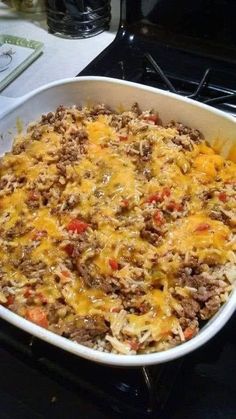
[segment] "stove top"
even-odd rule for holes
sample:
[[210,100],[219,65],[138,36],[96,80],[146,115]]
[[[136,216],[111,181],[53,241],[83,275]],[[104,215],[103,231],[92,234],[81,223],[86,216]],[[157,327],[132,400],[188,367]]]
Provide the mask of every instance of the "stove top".
[[140,33],[131,33],[129,28],[121,28],[114,42],[78,75],[97,75],[111,77],[136,82],[170,91],[191,97],[219,108],[236,116],[236,94],[235,90],[236,82],[236,63],[187,51],[181,48],[174,47],[168,44],[164,44],[151,38],[144,39]]
[[235,419],[236,405],[235,392],[236,360],[236,339],[235,335],[236,317],[235,315],[219,334],[203,347],[183,358],[167,364],[157,366],[131,369],[108,367],[92,363],[53,347],[21,331],[1,320],[0,325],[0,366],[1,374],[0,387],[1,419],[67,418],[71,419],[81,417],[101,419],[123,418],[138,419],[145,418],[174,419]]
[[119,31],[114,41],[91,63],[78,75],[99,75],[137,82],[181,94],[209,104],[236,115],[236,32],[235,27],[232,23],[236,17],[236,3],[231,0],[211,0],[190,2],[186,0],[181,0],[177,2],[173,0],[150,0],[146,1],[138,0],[122,0],[121,5],[121,22]]

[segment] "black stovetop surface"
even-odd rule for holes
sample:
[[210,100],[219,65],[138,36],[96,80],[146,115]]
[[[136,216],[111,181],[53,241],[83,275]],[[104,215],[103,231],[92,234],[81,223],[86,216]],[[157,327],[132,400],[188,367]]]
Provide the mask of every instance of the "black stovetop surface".
[[[235,92],[236,80],[236,61],[233,56],[231,61],[222,57],[210,56],[197,51],[191,51],[185,48],[181,45],[175,46],[151,36],[145,38],[142,36],[143,26],[131,29],[122,26],[119,31],[113,43],[109,46],[84,69],[77,75],[82,76],[96,75],[116,78],[135,82],[167,90],[171,90],[185,96],[191,96],[197,89],[207,70],[208,74],[197,97],[192,97],[203,102],[212,104],[220,109],[230,113],[236,115],[236,96]],[[156,63],[170,81],[174,89],[169,88],[160,75],[153,67],[150,62],[150,56]]]
[[[0,325],[0,369],[1,373],[0,388],[0,419],[60,419],[64,418],[73,419],[83,418],[90,419],[134,418],[183,419],[235,419],[236,415],[236,339],[235,335],[236,321],[235,315],[219,334],[203,347],[179,360],[165,365],[147,368],[146,372],[153,381],[154,395],[158,400],[154,403],[148,403],[148,393],[144,383],[142,370],[138,368],[132,369],[114,368],[93,364],[35,339],[33,341],[28,334],[20,331],[1,320]],[[153,406],[152,414],[147,410]]]

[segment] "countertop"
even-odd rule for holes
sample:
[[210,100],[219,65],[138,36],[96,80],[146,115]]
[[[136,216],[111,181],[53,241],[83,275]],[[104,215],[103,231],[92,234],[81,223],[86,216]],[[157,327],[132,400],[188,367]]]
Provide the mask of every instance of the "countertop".
[[9,97],[18,97],[27,93],[40,86],[59,79],[75,76],[85,67],[103,50],[112,42],[115,37],[119,25],[120,5],[120,1],[116,0],[111,0],[112,13],[112,17],[109,31],[105,31],[99,35],[86,39],[66,39],[49,34],[47,28],[46,19],[36,21],[32,21],[21,18],[17,14],[12,12],[4,4],[0,2],[0,34],[14,35],[43,42],[44,46],[43,54],[35,61],[9,85],[0,94]]

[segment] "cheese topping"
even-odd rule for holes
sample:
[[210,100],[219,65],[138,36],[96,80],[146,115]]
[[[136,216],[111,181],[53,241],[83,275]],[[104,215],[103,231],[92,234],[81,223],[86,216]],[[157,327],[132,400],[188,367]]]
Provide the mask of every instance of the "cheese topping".
[[131,111],[116,113],[102,107],[77,109],[60,107],[42,118],[40,122],[30,126],[27,133],[16,139],[12,152],[3,156],[0,167],[1,279],[0,302],[28,319],[77,341],[100,349],[123,353],[138,353],[162,350],[188,339],[198,332],[198,320],[210,318],[225,300],[231,288],[226,269],[235,269],[235,208],[236,165],[217,154],[202,138],[198,131],[174,122],[163,128],[156,113],[149,111],[141,112],[136,104]]

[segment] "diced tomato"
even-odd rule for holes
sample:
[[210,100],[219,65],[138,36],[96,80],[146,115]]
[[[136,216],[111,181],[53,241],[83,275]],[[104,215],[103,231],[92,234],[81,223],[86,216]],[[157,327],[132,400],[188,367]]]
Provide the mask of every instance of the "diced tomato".
[[9,306],[13,304],[15,299],[16,298],[12,295],[10,295],[7,297],[7,301],[5,305],[8,307]]
[[128,135],[119,135],[119,140],[122,141],[127,141],[128,139]]
[[31,288],[29,287],[27,287],[24,292],[24,294],[23,294],[25,298],[27,298],[31,296],[33,292]]
[[224,192],[220,192],[218,196],[219,200],[225,203],[228,199],[227,194]]
[[36,295],[36,296],[42,304],[47,304],[48,301],[44,294],[40,292],[39,291]]
[[27,309],[26,314],[26,318],[30,321],[42,327],[47,328],[48,326],[48,322],[46,314],[44,310],[43,310],[39,307],[35,307]]
[[67,226],[67,230],[72,232],[76,232],[76,233],[80,234],[84,232],[85,232],[89,225],[85,222],[81,220],[77,219],[72,219]]
[[121,202],[122,207],[127,208],[128,208],[129,204],[129,200],[127,199],[123,199]]
[[209,230],[210,226],[208,223],[202,223],[198,225],[198,227],[193,231],[197,232],[201,232]]
[[70,276],[70,272],[68,271],[61,271],[61,273],[64,277],[69,278]]
[[157,124],[159,122],[159,118],[158,114],[151,114],[147,116],[144,116],[144,119],[148,121],[153,122],[155,124]]
[[28,194],[28,199],[32,201],[38,201],[40,198],[40,194],[38,192],[34,191],[30,191]]
[[72,256],[74,251],[74,245],[70,243],[69,242],[66,246],[65,244],[64,251],[69,255],[67,256]]
[[165,197],[169,197],[171,192],[170,189],[171,188],[165,187],[160,192],[153,194],[148,197],[146,201],[148,203],[152,203],[161,202],[163,201]]
[[137,351],[138,350],[140,345],[139,344],[137,341],[130,341],[129,344],[131,349],[135,351]]
[[159,226],[164,224],[165,222],[165,218],[164,220],[163,213],[161,211],[157,210],[154,214],[153,218],[156,224],[159,225]]
[[174,202],[176,201],[172,201],[167,204],[167,209],[170,211],[182,211],[183,209],[183,208],[182,204],[178,203]]
[[169,187],[164,187],[162,191],[162,196],[165,197],[169,197],[171,193],[171,191]]
[[109,264],[112,270],[118,270],[119,266],[117,261],[114,259],[109,259]]
[[174,211],[176,208],[176,203],[172,201],[167,204],[167,209],[170,211]]
[[146,200],[147,203],[153,203],[160,202],[162,201],[162,197],[160,193],[155,193],[157,194],[153,194],[149,196]]
[[187,327],[184,331],[183,333],[186,340],[188,340],[192,338],[196,333],[196,329],[195,328]]

